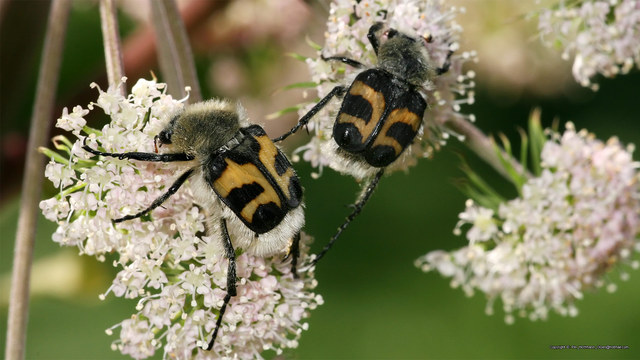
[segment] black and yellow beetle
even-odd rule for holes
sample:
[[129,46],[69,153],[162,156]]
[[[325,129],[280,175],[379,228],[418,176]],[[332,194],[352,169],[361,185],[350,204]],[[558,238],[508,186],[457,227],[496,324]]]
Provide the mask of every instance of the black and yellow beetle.
[[207,216],[207,229],[220,229],[226,256],[229,260],[227,276],[227,292],[208,349],[213,347],[226,308],[232,296],[236,296],[236,275],[235,248],[241,248],[252,255],[269,256],[280,253],[292,256],[292,272],[295,277],[300,231],[304,223],[301,186],[297,175],[286,156],[277,148],[259,125],[249,123],[242,108],[227,101],[211,100],[186,106],[184,110],[173,116],[168,124],[155,138],[156,145],[170,145],[175,152],[161,154],[139,152],[111,153],[94,150],[86,144],[82,148],[95,155],[143,161],[162,162],[187,161],[195,163],[176,180],[168,190],[145,209],[135,214],[115,219],[116,223],[141,217],[162,204],[182,186],[187,179],[191,179],[194,197]]
[[354,206],[353,211],[324,248],[315,258],[314,264],[327,252],[342,232],[359,213],[372,194],[386,168],[398,160],[403,151],[412,144],[422,125],[423,118],[427,109],[426,89],[430,87],[435,77],[449,71],[451,50],[448,54],[446,60],[440,68],[433,65],[425,45],[433,39],[407,35],[378,22],[370,27],[367,36],[378,59],[378,65],[369,68],[358,61],[341,56],[321,57],[326,61],[339,61],[354,67],[363,69],[355,78],[348,88],[343,85],[336,86],[307,113],[300,120],[290,131],[275,139],[275,142],[283,140],[303,126],[335,97],[343,97],[342,103],[333,126],[332,137],[337,146],[337,154],[345,160],[351,172],[370,179],[364,191]]
[[366,163],[373,167],[380,168],[388,166],[397,159],[407,146],[411,144],[417,133],[422,121],[422,117],[426,108],[426,102],[418,91],[401,81],[394,81],[394,75],[380,69],[369,69],[358,74],[346,93],[333,128],[333,138],[341,149],[352,154],[359,154]]

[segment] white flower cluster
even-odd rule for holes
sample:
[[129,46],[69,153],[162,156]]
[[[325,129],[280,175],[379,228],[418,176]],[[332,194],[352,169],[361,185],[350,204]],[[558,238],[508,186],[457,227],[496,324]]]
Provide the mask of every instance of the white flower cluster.
[[620,73],[624,74],[630,71],[635,64],[640,67],[640,3],[636,0],[588,0],[568,2],[562,1],[555,7],[541,11],[539,18],[539,29],[544,41],[548,44],[559,44],[564,49],[562,56],[567,60],[574,56],[573,71],[574,78],[583,86],[597,90],[598,86],[591,83],[591,79],[597,74],[601,74],[607,77],[613,77]]
[[[174,195],[148,216],[115,224],[112,220],[144,209],[171,186],[182,165],[123,160],[107,157],[98,159],[81,148],[85,139],[107,152],[154,151],[154,138],[169,120],[168,116],[184,105],[165,93],[165,84],[140,79],[128,97],[123,97],[117,89],[100,90],[97,102],[88,106],[89,111],[76,106],[71,114],[65,109],[57,125],[73,132],[79,139],[73,143],[62,136],[54,143],[59,151],[42,150],[52,158],[46,169],[46,175],[61,192],[54,197],[41,202],[40,206],[46,218],[59,224],[52,239],[61,245],[78,247],[82,253],[95,256],[103,262],[107,256],[114,259],[114,266],[121,269],[102,298],[111,293],[119,297],[139,299],[137,313],[107,331],[120,327],[120,338],[113,343],[113,348],[138,359],[149,357],[163,346],[164,358],[201,359],[225,357],[260,358],[265,349],[281,353],[282,349],[296,347],[301,333],[308,326],[303,321],[316,306],[322,303],[322,297],[311,291],[316,285],[312,270],[299,274],[301,278],[294,278],[289,261],[283,262],[281,257],[261,258],[242,253],[237,258],[238,296],[232,298],[223,319],[219,335],[212,351],[201,350],[208,343],[225,295],[228,261],[225,257],[220,238],[205,235],[205,213],[196,205],[188,182]],[[83,117],[96,107],[101,108],[112,120],[100,130],[87,127]],[[308,262],[308,243],[312,240],[303,233],[300,245],[302,266]]]
[[[605,144],[585,131],[576,132],[570,123],[563,135],[553,134],[553,138],[545,143],[541,154],[543,171],[539,177],[530,179],[522,188],[520,197],[501,204],[497,213],[468,201],[455,231],[459,234],[463,225],[472,225],[465,235],[470,245],[450,252],[433,251],[417,260],[416,265],[427,271],[437,270],[444,276],[452,278],[452,287],[461,287],[470,297],[476,289],[485,293],[489,300],[487,312],[492,313],[494,299],[501,298],[508,323],[514,322],[513,312],[531,319],[545,319],[551,309],[563,315],[574,315],[578,312],[573,302],[582,298],[584,289],[601,286],[608,282],[607,290],[615,290],[615,285],[604,274],[618,263],[626,263],[637,269],[640,263],[631,259],[633,251],[640,251],[640,185],[639,164],[632,160],[633,147],[623,148],[617,139],[612,138]],[[623,281],[629,275],[621,268]]]
[[[474,72],[462,73],[463,64],[470,60],[476,61],[476,52],[457,52],[459,36],[462,31],[461,26],[455,22],[456,15],[465,9],[445,6],[441,0],[365,0],[358,2],[347,0],[335,0],[331,4],[324,46],[320,53],[325,56],[344,56],[373,67],[378,60],[367,38],[368,29],[376,22],[383,22],[403,33],[433,39],[426,45],[435,67],[443,66],[450,50],[456,51],[450,58],[451,66],[448,72],[436,78],[433,84],[425,84],[428,107],[418,136],[413,145],[404,151],[400,158],[386,170],[406,169],[415,164],[418,158],[429,156],[443,144],[450,134],[442,125],[453,117],[459,117],[473,121],[473,115],[460,114],[461,105],[474,103]],[[314,130],[314,136],[309,143],[296,150],[315,167],[328,166],[336,170],[358,177],[358,172],[345,165],[340,157],[335,155],[335,144],[331,137],[335,118],[341,102],[334,100],[310,121],[309,128]],[[306,59],[319,97],[325,97],[336,85],[348,85],[360,70],[338,62],[326,62],[319,57]],[[315,104],[311,104],[299,110],[301,116],[307,113]]]

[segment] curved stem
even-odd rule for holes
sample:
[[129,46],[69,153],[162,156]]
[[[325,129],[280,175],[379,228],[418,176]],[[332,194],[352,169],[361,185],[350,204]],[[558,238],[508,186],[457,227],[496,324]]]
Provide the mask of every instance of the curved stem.
[[23,180],[21,203],[16,236],[11,286],[10,293],[7,338],[5,353],[5,358],[9,360],[19,360],[24,358],[25,354],[26,333],[29,299],[30,273],[33,254],[35,232],[44,171],[44,159],[37,149],[41,146],[45,146],[48,139],[49,121],[54,105],[55,97],[70,6],[70,0],[56,0],[51,5],[42,56],[34,106],[31,122],[25,169]]

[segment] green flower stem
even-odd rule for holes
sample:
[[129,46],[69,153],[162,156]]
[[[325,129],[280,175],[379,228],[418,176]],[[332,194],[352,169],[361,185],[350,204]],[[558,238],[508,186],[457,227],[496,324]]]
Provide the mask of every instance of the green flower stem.
[[[114,0],[100,0],[100,14],[106,65],[108,81],[110,87],[116,87],[120,84],[121,80],[124,75],[124,69],[121,42],[120,40],[116,9]],[[119,87],[122,96],[126,96],[126,90],[124,84]]]
[[45,147],[39,147],[38,150],[44,155],[48,158],[53,160],[58,163],[68,165],[69,163],[69,159],[52,150]]
[[[505,178],[518,187],[518,181],[512,177],[510,170],[513,169],[519,174],[523,174],[527,177],[532,177],[531,173],[526,170],[519,162],[506,152],[500,149],[496,152],[497,146],[494,140],[486,135],[478,128],[470,122],[464,119],[458,118],[451,118],[444,124],[455,132],[464,136],[464,143],[482,159],[486,162]],[[510,169],[504,166],[504,160],[511,165]]]
[[81,129],[88,135],[94,134],[97,136],[101,136],[102,134],[103,133],[99,130],[92,128],[88,126],[85,126]]
[[64,198],[70,194],[80,190],[84,188],[87,184],[83,182],[78,182],[77,184],[71,187],[66,189],[60,193],[57,197],[60,198]]
[[40,200],[45,164],[43,157],[38,151],[38,147],[44,147],[48,141],[50,116],[53,111],[58,80],[70,7],[70,0],[57,0],[52,2],[49,15],[41,61],[34,106],[31,121],[24,176],[23,181],[21,203],[16,236],[10,293],[5,360],[20,360],[25,358],[26,331],[29,301],[30,273],[33,254],[36,224],[39,211],[38,205]]
[[[73,143],[69,140],[63,135],[57,135],[52,139],[55,147],[59,150],[63,150],[69,152],[70,154],[70,150],[73,146]],[[62,143],[65,145],[60,145],[60,143]]]

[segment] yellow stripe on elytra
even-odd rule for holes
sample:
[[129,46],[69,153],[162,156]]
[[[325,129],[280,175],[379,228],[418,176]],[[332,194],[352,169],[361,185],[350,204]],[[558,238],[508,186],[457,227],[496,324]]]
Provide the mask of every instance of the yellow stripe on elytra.
[[396,123],[403,123],[409,125],[415,133],[417,131],[421,122],[421,118],[414,112],[406,108],[402,108],[400,109],[395,109],[389,113],[385,122],[372,146],[372,147],[385,145],[393,147],[397,156],[402,152],[403,148],[401,144],[394,138],[386,135],[387,132],[392,125]]
[[264,136],[254,137],[260,145],[259,157],[260,161],[275,180],[287,199],[291,198],[289,187],[291,177],[294,176],[293,168],[289,167],[282,175],[279,175],[275,168],[275,162],[278,154],[278,150],[270,139],[265,134]]
[[364,119],[344,113],[341,113],[338,119],[338,123],[352,123],[358,130],[362,136],[363,142],[371,135],[382,115],[385,108],[385,102],[384,95],[361,81],[355,81],[351,87],[349,94],[356,96],[360,96],[370,103],[372,109],[372,113],[370,119]]
[[219,178],[214,181],[214,188],[218,191],[219,195],[226,198],[233,189],[240,188],[245,185],[256,183],[262,187],[264,191],[244,206],[240,214],[247,222],[251,223],[255,212],[258,206],[272,202],[281,208],[281,203],[280,198],[269,181],[265,177],[258,167],[251,163],[241,165],[227,158],[226,159],[227,166]]

